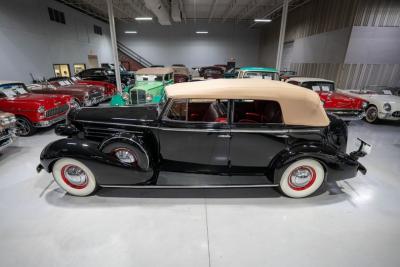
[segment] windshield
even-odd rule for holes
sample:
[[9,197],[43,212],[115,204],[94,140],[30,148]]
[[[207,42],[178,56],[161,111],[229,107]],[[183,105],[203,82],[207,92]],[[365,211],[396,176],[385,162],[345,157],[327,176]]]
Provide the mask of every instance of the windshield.
[[400,88],[391,87],[385,86],[380,86],[375,85],[371,86],[368,86],[364,89],[366,90],[361,90],[360,93],[369,94],[389,95],[399,95],[400,91]]
[[258,79],[274,80],[278,80],[278,74],[274,72],[256,71],[248,71],[244,73],[243,78]]
[[163,81],[163,76],[161,75],[136,75],[136,81]]
[[328,82],[311,81],[309,82],[303,82],[301,86],[310,89],[311,89],[316,92],[333,92],[335,88],[334,87],[334,83]]
[[13,98],[17,96],[27,94],[29,93],[26,88],[24,84],[2,84],[4,85],[0,85],[0,92],[2,96],[6,96],[8,98]]

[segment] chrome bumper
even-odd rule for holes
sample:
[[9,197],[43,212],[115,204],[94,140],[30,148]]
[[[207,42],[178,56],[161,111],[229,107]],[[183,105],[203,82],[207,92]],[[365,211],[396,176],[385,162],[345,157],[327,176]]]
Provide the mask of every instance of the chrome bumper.
[[50,120],[46,120],[35,123],[34,122],[34,126],[39,128],[42,127],[48,127],[57,123],[66,119],[66,114],[63,114],[63,115],[56,118]]
[[12,131],[13,132],[0,136],[0,150],[1,150],[12,144],[14,140],[15,136],[14,132]]
[[99,96],[94,98],[89,99],[84,102],[84,106],[89,107],[87,106],[92,106],[98,104],[104,100],[104,97],[103,96]]
[[365,112],[362,110],[329,110],[329,109],[325,111],[330,114],[333,114],[341,118],[342,120],[347,121],[351,121],[360,120],[364,118],[365,116]]

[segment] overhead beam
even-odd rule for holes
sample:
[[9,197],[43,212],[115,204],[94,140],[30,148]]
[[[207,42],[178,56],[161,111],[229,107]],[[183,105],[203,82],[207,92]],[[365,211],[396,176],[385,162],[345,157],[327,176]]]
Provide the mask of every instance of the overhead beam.
[[232,12],[236,9],[237,5],[237,1],[236,0],[232,0],[232,3],[231,4],[225,13],[225,16],[224,16],[222,21],[223,23],[228,19]]
[[211,22],[215,12],[215,7],[218,1],[219,0],[213,0],[208,16],[208,23],[210,23]]
[[288,11],[289,1],[291,0],[284,0],[282,11],[281,24],[280,29],[280,33],[279,38],[277,55],[276,64],[276,68],[279,72],[281,68],[282,55],[283,53],[283,47],[285,38],[285,34],[286,24]]

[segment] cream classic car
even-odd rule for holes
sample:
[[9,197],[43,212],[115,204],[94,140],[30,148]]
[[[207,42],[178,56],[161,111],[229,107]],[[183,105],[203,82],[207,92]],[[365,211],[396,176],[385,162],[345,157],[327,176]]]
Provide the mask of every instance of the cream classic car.
[[390,87],[386,86],[380,86],[372,85],[360,90],[341,90],[343,93],[359,97],[369,102],[369,104],[366,109],[366,114],[365,118],[367,122],[371,123],[375,123],[380,120],[385,120],[400,121],[400,96],[396,95],[394,91]]

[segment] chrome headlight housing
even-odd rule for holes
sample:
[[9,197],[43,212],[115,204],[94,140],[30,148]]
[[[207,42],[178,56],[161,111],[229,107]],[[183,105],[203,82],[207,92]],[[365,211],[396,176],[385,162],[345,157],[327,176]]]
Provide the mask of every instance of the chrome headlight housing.
[[9,118],[4,118],[0,119],[0,126],[4,126],[10,123]]
[[122,93],[122,98],[126,101],[130,100],[129,99],[129,94],[127,92],[123,92],[125,93]]
[[39,108],[37,110],[38,113],[44,113],[45,111],[45,107],[43,106],[39,106]]
[[86,100],[90,99],[89,98],[89,94],[86,92],[85,91],[84,98]]
[[151,102],[153,100],[153,96],[151,94],[147,93],[146,94],[146,102]]
[[391,105],[389,103],[385,103],[383,106],[383,109],[388,112],[391,111]]
[[363,102],[362,104],[362,108],[365,109],[367,108],[368,104],[368,102]]

